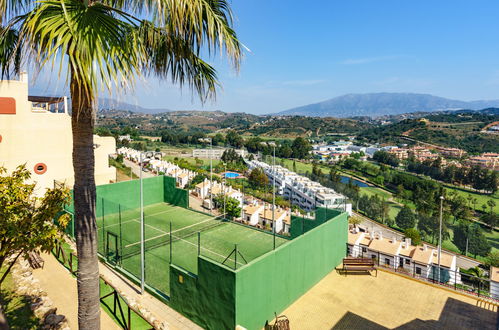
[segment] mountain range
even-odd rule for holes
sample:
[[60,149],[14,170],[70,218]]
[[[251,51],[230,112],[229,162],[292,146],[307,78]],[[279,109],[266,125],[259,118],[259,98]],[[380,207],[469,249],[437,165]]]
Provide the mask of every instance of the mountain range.
[[464,101],[449,99],[428,94],[404,93],[369,93],[365,94],[348,94],[340,96],[321,102],[298,107],[272,114],[273,115],[293,115],[317,117],[352,117],[361,116],[376,117],[388,115],[395,115],[413,112],[428,112],[465,109],[476,110],[492,107],[499,107],[499,100],[488,100]]
[[167,112],[173,111],[165,108],[145,108],[138,105],[119,101],[114,99],[106,98],[103,97],[98,99],[98,106],[99,110],[114,110],[129,111],[142,113],[149,114],[155,114]]

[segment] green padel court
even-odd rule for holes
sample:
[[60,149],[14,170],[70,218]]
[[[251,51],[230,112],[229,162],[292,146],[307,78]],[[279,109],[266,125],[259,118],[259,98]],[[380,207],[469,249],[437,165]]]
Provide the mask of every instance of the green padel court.
[[[167,176],[157,176],[143,180],[144,230],[144,243],[145,251],[144,274],[145,288],[174,309],[206,329],[233,329],[238,325],[250,330],[264,328],[266,320],[271,320],[338,266],[346,253],[347,232],[348,226],[347,215],[343,210],[318,208],[315,212],[315,218],[291,217],[290,237],[282,237],[251,227],[222,219],[190,209],[188,191],[175,187],[175,179]],[[140,187],[139,180],[96,186],[96,215],[98,230],[98,250],[101,260],[139,284],[142,276],[141,252]],[[76,227],[72,220],[66,230],[74,238]],[[66,210],[69,214],[74,215],[74,205],[67,205]]]
[[[176,265],[192,273],[197,275],[197,258],[199,254],[230,267],[237,268],[266,253],[273,249],[273,235],[233,223],[214,218],[208,215],[165,203],[158,203],[144,207],[145,259],[145,280],[148,285],[164,294],[169,295],[169,265],[171,261]],[[116,263],[135,276],[141,278],[140,237],[140,209],[127,210],[120,205],[118,213],[108,214],[97,219],[99,236],[99,247],[101,254],[105,255],[109,262]],[[276,247],[283,244],[288,240],[276,236]]]

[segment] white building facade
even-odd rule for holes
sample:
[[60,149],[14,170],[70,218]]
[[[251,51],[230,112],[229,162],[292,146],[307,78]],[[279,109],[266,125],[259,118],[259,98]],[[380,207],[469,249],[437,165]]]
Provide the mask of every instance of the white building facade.
[[[29,96],[28,91],[28,74],[22,73],[19,80],[6,80],[0,81],[0,166],[5,167],[9,173],[16,169],[19,165],[26,164],[26,168],[31,172],[30,182],[36,183],[35,194],[42,197],[47,188],[53,188],[55,183],[64,184],[71,189],[74,184],[74,173],[72,155],[72,134],[71,117],[68,112],[68,101],[66,97],[49,97]],[[102,137],[94,135],[94,145],[95,167],[94,172],[96,185],[107,184],[116,180],[116,168],[109,165],[109,155],[116,153],[116,142],[114,137]]]
[[255,168],[262,168],[269,179],[269,185],[273,183],[275,177],[276,193],[286,198],[294,204],[307,211],[311,211],[318,207],[343,209],[351,215],[352,213],[352,205],[347,202],[347,198],[331,189],[323,186],[318,183],[313,181],[308,178],[301,176],[283,167],[277,165],[273,167],[266,163],[255,160],[246,162],[251,170]]

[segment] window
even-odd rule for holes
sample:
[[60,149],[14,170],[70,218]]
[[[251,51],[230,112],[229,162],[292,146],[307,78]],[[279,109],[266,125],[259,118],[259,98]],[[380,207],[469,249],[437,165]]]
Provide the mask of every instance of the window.
[[420,267],[416,267],[416,273],[417,275],[421,275],[422,272]]
[[372,259],[376,259],[377,256],[374,254],[372,254],[371,257]]
[[43,163],[37,163],[34,167],[34,171],[35,173],[40,175],[45,173],[47,170],[47,166]]
[[405,259],[405,264],[408,265],[410,264],[410,259]]
[[390,259],[389,258],[385,258],[385,264],[389,266],[390,264]]
[[362,252],[365,253],[367,252],[367,248],[366,247],[362,247]]

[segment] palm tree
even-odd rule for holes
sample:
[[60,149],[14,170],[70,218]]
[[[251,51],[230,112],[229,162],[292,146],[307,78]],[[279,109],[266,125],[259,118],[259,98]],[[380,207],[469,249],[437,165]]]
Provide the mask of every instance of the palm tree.
[[491,199],[487,201],[487,205],[490,207],[490,211],[491,215],[493,213],[493,209],[496,205],[496,202],[493,200]]
[[0,0],[0,65],[2,78],[19,72],[21,65],[33,64],[40,68],[48,65],[66,77],[71,95],[73,140],[74,198],[78,262],[78,317],[80,329],[99,329],[100,316],[99,301],[99,273],[98,269],[95,209],[96,193],[94,174],[93,132],[96,98],[100,89],[119,90],[132,87],[137,78],[153,75],[188,87],[199,95],[202,101],[214,97],[218,83],[215,69],[201,58],[201,54],[211,55],[219,51],[227,55],[237,71],[242,54],[241,45],[232,26],[232,16],[230,8],[226,0],[52,0],[31,1],[25,0]]

